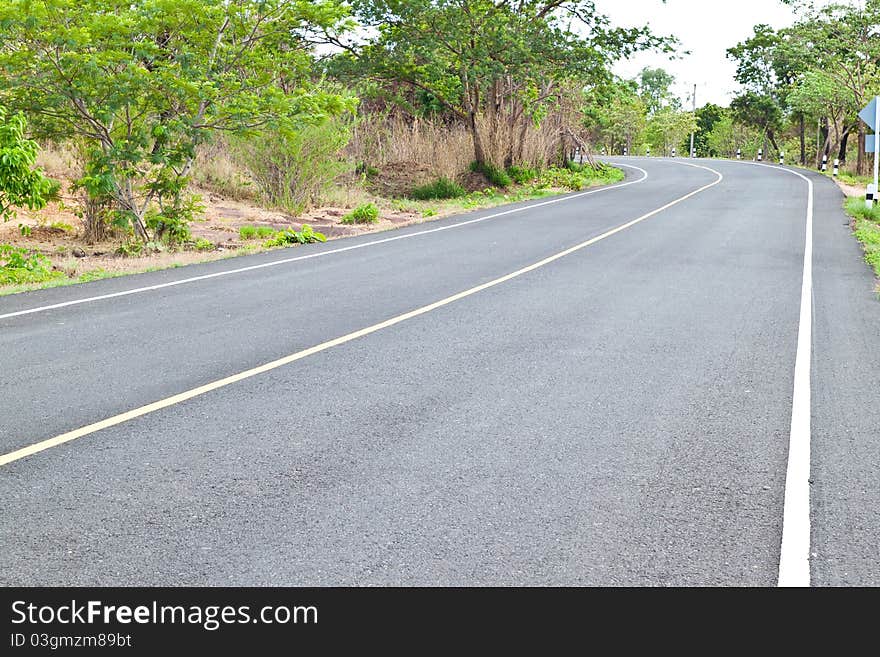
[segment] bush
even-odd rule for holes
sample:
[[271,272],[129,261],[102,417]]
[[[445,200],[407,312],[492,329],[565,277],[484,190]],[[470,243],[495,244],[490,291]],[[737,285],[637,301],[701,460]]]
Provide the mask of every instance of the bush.
[[338,176],[350,167],[339,155],[349,140],[349,123],[342,119],[333,119],[316,126],[307,126],[297,131],[270,130],[260,135],[239,139],[233,142],[237,160],[248,170],[267,205],[281,208],[295,215],[320,201],[322,196]]
[[353,224],[374,223],[378,222],[379,216],[379,211],[377,207],[374,203],[366,203],[359,206],[344,216],[340,221],[345,224]]
[[536,169],[514,165],[507,169],[507,173],[514,182],[518,184],[526,184],[535,180],[540,176],[539,171]]
[[309,225],[304,224],[299,232],[291,229],[280,231],[271,239],[264,242],[264,246],[268,247],[281,246],[297,243],[302,244],[317,242],[326,242],[326,236],[319,232],[315,232]]
[[203,238],[199,238],[194,242],[193,248],[198,251],[212,251],[216,248],[216,244],[207,239]]
[[497,187],[506,188],[512,184],[511,178],[504,170],[489,163],[480,163],[475,161],[470,164],[471,171],[475,172],[482,173],[491,184]]
[[446,178],[442,177],[433,182],[414,188],[410,193],[411,197],[418,200],[449,199],[463,197],[466,193],[463,187],[457,183]]
[[276,230],[269,226],[256,226],[251,224],[241,226],[239,232],[240,238],[244,240],[263,239],[273,236]]
[[23,248],[5,244],[0,244],[0,285],[6,285],[42,282],[63,276],[63,273],[52,271],[49,259],[39,254],[31,252]]

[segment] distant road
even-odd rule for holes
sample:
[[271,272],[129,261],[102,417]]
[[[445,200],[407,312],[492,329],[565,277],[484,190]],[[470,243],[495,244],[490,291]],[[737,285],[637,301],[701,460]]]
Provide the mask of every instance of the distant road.
[[[809,172],[725,161],[619,158],[629,184],[559,200],[524,203],[381,233],[225,261],[0,298],[0,476],[2,585],[776,585],[784,519],[791,564],[803,563],[812,585],[880,585],[880,303],[832,182]],[[802,288],[810,180],[813,248],[811,286]],[[795,376],[799,339],[802,351],[800,383]],[[798,494],[809,494],[810,505],[798,510]]]

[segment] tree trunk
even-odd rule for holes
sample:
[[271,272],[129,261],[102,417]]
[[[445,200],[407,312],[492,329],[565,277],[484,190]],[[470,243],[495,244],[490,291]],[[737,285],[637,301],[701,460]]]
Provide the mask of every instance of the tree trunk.
[[801,166],[806,166],[805,138],[805,120],[802,112],[799,116],[799,134],[800,156],[800,162]]
[[841,139],[840,145],[838,151],[838,155],[837,159],[839,159],[840,163],[843,164],[846,162],[846,153],[848,140],[850,133],[852,127],[848,126],[844,130]]

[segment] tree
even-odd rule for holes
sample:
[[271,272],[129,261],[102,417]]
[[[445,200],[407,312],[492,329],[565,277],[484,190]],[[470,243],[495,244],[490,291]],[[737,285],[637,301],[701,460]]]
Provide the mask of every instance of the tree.
[[752,154],[756,153],[761,144],[762,134],[758,131],[735,121],[729,112],[725,112],[713,125],[710,131],[704,135],[706,145],[710,153],[714,156],[720,156],[734,158],[738,149],[747,154]]
[[671,150],[676,144],[680,144],[686,136],[696,129],[696,121],[693,113],[677,111],[670,107],[662,107],[648,121],[647,125],[646,136],[654,152],[661,152],[665,155],[671,154]]
[[[669,51],[674,41],[653,36],[648,28],[613,28],[604,16],[597,13],[591,0],[356,0],[352,3],[361,21],[376,31],[377,37],[360,44],[346,44],[350,74],[366,75],[377,84],[390,87],[402,85],[426,93],[453,118],[464,122],[471,136],[475,162],[509,165],[519,161],[525,133],[529,125],[540,121],[570,95],[571,89],[609,82],[611,61],[649,47]],[[572,29],[572,22],[579,24],[579,30]]]
[[[720,153],[711,147],[708,141],[708,137],[717,122],[721,120],[725,114],[724,108],[708,102],[707,104],[696,110],[696,129],[694,137],[694,149],[699,157],[703,157],[718,156]],[[684,147],[685,151],[689,147],[689,143]]]
[[43,208],[55,188],[52,181],[46,177],[40,169],[34,166],[38,150],[37,143],[25,137],[27,123],[22,113],[10,114],[4,107],[0,106],[0,214],[5,222],[14,216],[12,206],[26,207],[31,210]]
[[638,83],[639,93],[645,105],[649,115],[653,115],[663,107],[670,106],[674,109],[680,109],[680,100],[674,97],[670,89],[676,78],[661,68],[644,67],[639,74]]
[[196,206],[184,194],[196,147],[217,131],[240,133],[270,125],[294,126],[317,123],[351,106],[351,101],[308,84],[311,62],[309,52],[320,31],[342,29],[346,24],[346,9],[336,0],[63,0],[0,0],[0,67],[7,89],[1,93],[8,103],[27,112],[43,135],[65,138],[75,136],[85,141],[88,161],[82,185],[91,193],[111,197],[118,218],[130,225],[139,237],[178,239],[188,236],[187,222]]

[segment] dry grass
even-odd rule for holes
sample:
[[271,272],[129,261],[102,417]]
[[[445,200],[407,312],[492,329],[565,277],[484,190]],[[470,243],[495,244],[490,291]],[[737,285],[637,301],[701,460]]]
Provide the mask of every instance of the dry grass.
[[199,188],[233,200],[253,200],[257,195],[257,191],[245,167],[235,159],[227,141],[222,136],[198,149],[192,171],[192,183]]

